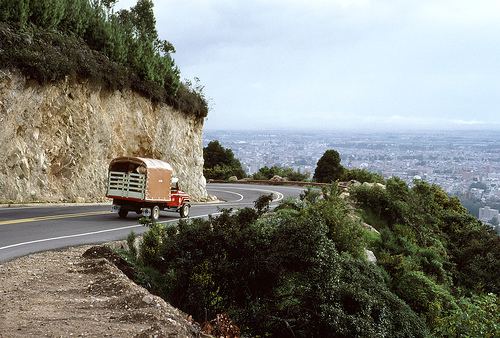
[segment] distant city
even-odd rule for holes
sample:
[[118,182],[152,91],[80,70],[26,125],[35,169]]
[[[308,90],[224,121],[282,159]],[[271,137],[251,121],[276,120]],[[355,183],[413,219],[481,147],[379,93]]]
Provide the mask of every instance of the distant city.
[[[356,133],[316,131],[312,132],[287,131],[204,131],[204,148],[211,140],[218,140],[223,147],[231,149],[236,157],[240,160],[246,173],[250,175],[265,166],[274,166],[289,167],[302,172],[309,172],[311,179],[317,162],[326,150],[334,149],[339,152],[342,165],[348,169],[359,168],[378,173],[386,178],[396,175],[411,185],[412,179],[421,179],[441,186],[448,194],[459,196],[471,213],[478,217],[485,215],[482,220],[486,222],[490,221],[493,214],[497,216],[500,205],[500,133],[491,131],[460,131],[392,133]],[[478,210],[485,207],[489,209]]]

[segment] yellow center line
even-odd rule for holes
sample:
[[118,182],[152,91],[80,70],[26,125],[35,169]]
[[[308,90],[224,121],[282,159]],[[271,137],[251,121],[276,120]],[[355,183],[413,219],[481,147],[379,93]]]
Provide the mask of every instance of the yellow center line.
[[[16,224],[21,223],[33,222],[50,220],[59,219],[69,218],[80,217],[95,215],[110,213],[110,211],[97,211],[93,212],[87,212],[83,213],[67,214],[47,216],[30,218],[9,220],[5,221],[0,221],[0,225]],[[282,200],[284,196],[280,192],[269,190],[264,189],[246,188],[238,188],[240,187],[234,189],[250,190],[268,192],[275,194],[278,197],[271,202],[276,202]],[[250,204],[251,202],[234,203],[228,202],[224,204],[231,205],[241,205]]]
[[67,214],[57,215],[38,217],[21,219],[17,219],[5,221],[0,221],[0,225],[14,224],[40,221],[69,218],[80,217],[95,215],[101,214],[110,213],[110,211],[96,211],[94,212],[87,212],[83,213]]

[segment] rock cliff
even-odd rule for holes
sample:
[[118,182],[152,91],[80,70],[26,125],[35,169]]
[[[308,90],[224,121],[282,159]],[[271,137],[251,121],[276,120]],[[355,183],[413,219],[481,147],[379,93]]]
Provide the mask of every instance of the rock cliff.
[[65,81],[54,84],[40,84],[14,71],[0,69],[0,202],[58,201],[65,200],[82,202],[104,200],[108,165],[111,159],[117,156],[136,156],[156,158],[169,162],[180,182],[180,187],[189,193],[192,200],[200,200],[207,197],[205,180],[203,176],[203,152],[202,145],[203,121],[185,115],[169,106],[152,104],[147,98],[129,90],[113,91],[85,80]]

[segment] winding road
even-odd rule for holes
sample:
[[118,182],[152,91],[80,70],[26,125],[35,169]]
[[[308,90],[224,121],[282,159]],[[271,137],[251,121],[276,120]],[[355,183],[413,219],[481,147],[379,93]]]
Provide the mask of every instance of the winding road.
[[[50,205],[11,207],[0,208],[0,264],[31,253],[87,244],[96,244],[125,239],[132,229],[136,234],[144,233],[148,229],[137,222],[143,216],[130,213],[127,219],[120,219],[116,213],[111,213],[111,204],[100,204],[98,205]],[[254,202],[260,195],[272,193],[274,198],[273,205],[277,204],[280,200],[289,196],[298,196],[305,188],[288,186],[274,186],[231,184],[213,184],[207,184],[207,192],[218,197],[220,202],[214,203],[193,203],[190,212],[190,217],[206,217],[210,214],[215,215],[219,212],[217,207],[230,208],[242,208],[248,206],[252,207]],[[180,214],[162,211],[160,215],[159,223],[177,222]]]

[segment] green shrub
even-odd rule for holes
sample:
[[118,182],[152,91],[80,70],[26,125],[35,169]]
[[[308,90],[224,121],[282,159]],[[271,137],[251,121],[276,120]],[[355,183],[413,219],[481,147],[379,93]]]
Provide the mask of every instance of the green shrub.
[[316,203],[321,196],[322,194],[320,190],[314,189],[310,186],[309,186],[299,194],[299,200],[303,201],[306,203],[312,204]]
[[255,210],[256,210],[258,215],[262,215],[270,210],[270,204],[273,200],[273,193],[266,195],[261,195],[255,200],[254,204]]
[[364,169],[346,169],[342,174],[339,180],[345,182],[353,180],[357,181],[361,183],[367,182],[370,183],[385,183],[385,180],[379,174],[370,172]]
[[423,321],[414,313],[411,308],[388,289],[379,270],[370,263],[344,256],[339,261],[340,266],[339,283],[328,295],[332,299],[325,308],[331,332],[325,331],[325,336],[346,337],[391,337],[395,336],[406,337],[427,337],[427,330]]
[[[425,325],[408,306],[390,291],[385,284],[384,279],[376,267],[366,261],[339,255],[327,221],[322,218],[320,212],[302,212],[307,208],[296,210],[299,214],[279,213],[266,217],[257,217],[266,208],[256,202],[256,209],[246,208],[238,210],[222,209],[220,216],[203,219],[181,220],[177,227],[165,228],[162,234],[145,235],[154,250],[143,251],[154,258],[143,261],[151,261],[164,277],[163,293],[172,304],[197,318],[211,317],[222,311],[228,313],[245,334],[255,336],[286,336],[305,337],[396,336],[423,337],[426,333]],[[335,204],[337,195],[332,191],[325,191],[327,195],[326,201],[332,205],[319,205],[318,210],[331,211],[342,206]],[[158,245],[157,237],[161,237],[160,254],[161,264],[157,265],[155,252]],[[148,232],[156,232],[152,226]],[[339,212],[336,217],[344,218]]]
[[367,208],[373,213],[376,218],[381,218],[387,215],[390,202],[390,199],[388,195],[386,190],[378,186],[371,187],[362,185],[360,186],[351,188],[351,194],[358,202],[362,208]]
[[314,203],[308,205],[304,210],[304,214],[310,217],[318,217],[324,222],[328,229],[327,235],[333,242],[339,252],[347,252],[357,258],[363,257],[365,245],[363,231],[359,223],[353,220],[349,216],[349,212],[343,199],[339,197],[340,190],[335,186],[329,187],[322,187],[323,199],[318,200]]
[[223,165],[216,165],[212,168],[203,168],[203,173],[204,177],[208,179],[221,180],[226,180],[230,177],[233,176],[237,176],[238,171],[239,170],[232,167],[227,166]]
[[258,172],[253,174],[251,178],[258,180],[270,180],[275,176],[279,176],[286,179],[290,181],[307,181],[311,173],[307,172],[302,173],[299,168],[299,170],[295,171],[291,168],[287,167],[280,167],[276,165],[269,167],[265,166],[260,168]]
[[290,196],[280,200],[278,205],[274,210],[275,212],[281,210],[290,210],[299,211],[303,209],[306,205],[304,201],[300,200],[295,197]]
[[420,271],[408,271],[399,280],[396,289],[396,294],[404,300],[416,312],[423,315],[432,327],[436,327],[439,323],[440,318],[449,314],[458,308],[454,299],[444,287],[435,283],[428,278]]
[[302,182],[309,181],[309,180],[311,173],[307,171],[306,172],[302,172],[301,173],[300,168],[296,171],[291,168],[284,168],[283,171],[280,176],[284,178],[287,178],[288,181]]
[[126,239],[128,248],[128,251],[132,259],[135,260],[137,257],[137,249],[135,243],[136,235],[134,231],[132,229]]
[[500,238],[491,227],[483,224],[476,218],[465,212],[458,213],[454,211],[446,210],[441,212],[441,216],[437,226],[446,234],[446,239],[443,243],[450,256],[450,271],[453,277],[454,283],[467,291],[492,293],[496,294],[500,294],[500,274],[496,273],[500,270]]
[[162,262],[161,255],[161,250],[162,238],[164,235],[164,230],[163,226],[155,223],[152,223],[149,230],[143,234],[143,240],[140,245],[141,255],[142,264],[146,266],[151,266],[157,269],[161,266]]
[[442,318],[438,326],[431,332],[437,337],[484,337],[491,338],[500,336],[500,299],[494,294],[480,295],[475,295],[470,298],[460,298],[457,302],[459,308],[452,311],[449,316]]

